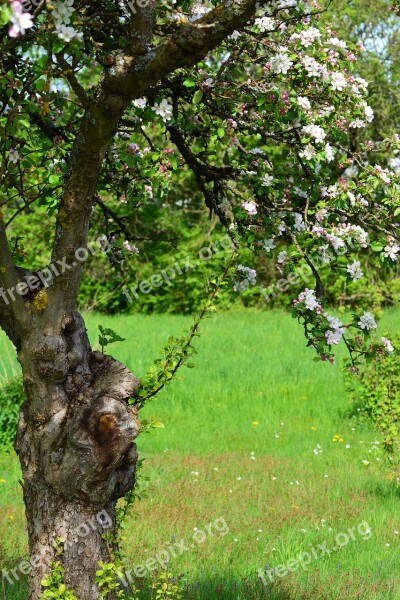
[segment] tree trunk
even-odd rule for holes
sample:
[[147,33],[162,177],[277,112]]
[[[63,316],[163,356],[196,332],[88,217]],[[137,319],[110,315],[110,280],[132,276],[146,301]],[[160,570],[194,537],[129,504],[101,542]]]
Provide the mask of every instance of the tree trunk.
[[30,573],[30,599],[38,599],[42,592],[41,580],[50,567],[53,556],[53,544],[58,537],[64,540],[62,560],[65,569],[64,578],[67,589],[74,591],[78,599],[91,600],[98,597],[98,590],[95,584],[95,571],[99,560],[108,561],[108,544],[103,538],[103,534],[113,530],[115,522],[115,502],[111,502],[105,508],[80,501],[67,501],[62,495],[58,495],[43,482],[33,484],[25,483],[24,495],[29,534],[31,563],[33,567]]
[[99,559],[107,562],[108,552],[107,541],[103,539],[103,532],[114,533],[116,500],[133,487],[137,451],[133,440],[139,433],[137,414],[126,402],[139,390],[139,380],[123,365],[111,357],[91,350],[82,318],[75,314],[63,322],[59,336],[35,326],[23,342],[18,356],[22,367],[27,401],[21,409],[16,446],[21,461],[32,570],[29,579],[29,600],[37,600],[42,592],[41,582],[54,555],[53,544],[58,537],[64,540],[63,565],[65,569],[65,584],[81,600],[93,600],[99,596],[95,583],[95,573]]

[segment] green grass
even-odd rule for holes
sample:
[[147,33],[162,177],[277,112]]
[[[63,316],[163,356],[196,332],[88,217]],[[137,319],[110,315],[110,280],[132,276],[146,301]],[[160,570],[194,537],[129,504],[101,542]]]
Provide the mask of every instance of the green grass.
[[[399,489],[380,450],[373,450],[374,441],[381,441],[378,434],[347,419],[349,408],[339,366],[312,362],[313,351],[306,349],[301,329],[289,316],[280,313],[216,315],[204,324],[202,337],[197,341],[196,369],[181,371],[181,380],[175,382],[142,412],[142,417],[160,419],[165,426],[137,439],[141,456],[146,458],[143,473],[150,478],[145,497],[136,504],[126,526],[124,550],[131,569],[168,547],[168,542],[184,539],[188,550],[170,561],[169,568],[185,589],[184,598],[204,600],[293,599],[400,599],[398,560],[400,554]],[[130,366],[133,372],[142,377],[164,341],[190,323],[190,319],[176,316],[138,316],[109,318],[89,314],[88,324],[92,342],[96,341],[96,323],[111,327],[130,341],[110,347],[109,352]],[[0,465],[0,519],[0,564],[12,566],[28,553],[16,458],[2,457]],[[313,549],[317,554],[304,571],[302,567],[283,577],[275,574],[265,587],[256,573],[267,564],[273,568]],[[352,541],[322,558],[318,543],[333,549],[335,536],[354,527]],[[381,321],[380,332],[400,332],[400,311],[388,311]],[[6,590],[7,600],[26,599],[25,583]],[[211,532],[201,544],[192,539],[196,528],[204,530],[208,523]],[[222,516],[230,531],[221,536],[215,528],[216,519]],[[363,535],[362,521],[371,527],[371,536]],[[313,454],[319,443],[323,453]],[[332,441],[337,434],[343,441]]]

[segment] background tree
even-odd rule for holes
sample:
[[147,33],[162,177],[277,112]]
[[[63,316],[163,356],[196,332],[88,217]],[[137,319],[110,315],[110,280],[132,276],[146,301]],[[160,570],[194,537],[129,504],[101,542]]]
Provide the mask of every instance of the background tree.
[[[198,325],[196,321],[188,340],[167,349],[167,363],[144,390],[128,369],[106,354],[92,351],[76,303],[95,204],[106,218],[106,232],[95,243],[112,260],[122,251],[110,221],[125,238],[125,251],[130,253],[137,232],[131,233],[126,224],[151,220],[171,182],[170,172],[193,181],[211,216],[216,216],[236,248],[241,243],[250,250],[272,256],[280,244],[290,247],[276,255],[278,271],[287,278],[300,262],[308,263],[316,279],[316,289],[301,292],[292,311],[304,326],[308,342],[323,360],[333,360],[332,347],[344,338],[356,369],[361,356],[390,349],[387,342],[370,342],[369,332],[377,326],[370,312],[358,315],[346,325],[325,312],[318,264],[336,265],[355,281],[363,275],[351,253],[368,247],[368,230],[379,236],[373,248],[388,266],[396,264],[399,247],[396,242],[398,194],[395,173],[369,161],[373,147],[367,143],[347,151],[348,132],[364,128],[374,115],[365,99],[367,83],[357,75],[356,56],[364,47],[339,40],[334,31],[320,32],[310,20],[320,16],[321,7],[301,2],[239,0],[192,6],[190,2],[176,2],[173,9],[164,3],[80,2],[60,1],[53,4],[42,1],[26,12],[26,2],[2,3],[3,40],[0,47],[2,64],[0,125],[2,129],[0,252],[0,324],[16,347],[22,369],[27,400],[21,412],[16,447],[21,461],[31,554],[39,559],[30,575],[30,600],[40,598],[42,580],[56,537],[65,537],[65,582],[81,600],[96,598],[95,572],[99,561],[107,559],[108,549],[96,516],[103,509],[115,520],[115,502],[133,487],[137,452],[132,440],[139,434],[138,409],[184,364]],[[54,226],[47,268],[36,273],[37,265],[16,266],[20,258],[19,238],[7,233],[20,214],[43,206]],[[241,292],[256,283],[256,271],[242,264],[238,267],[233,289]],[[91,534],[75,542],[72,532],[84,522],[97,523]],[[339,178],[343,165],[360,165],[356,180]],[[400,144],[396,137],[379,145],[388,154]],[[171,243],[155,219],[155,237]]]

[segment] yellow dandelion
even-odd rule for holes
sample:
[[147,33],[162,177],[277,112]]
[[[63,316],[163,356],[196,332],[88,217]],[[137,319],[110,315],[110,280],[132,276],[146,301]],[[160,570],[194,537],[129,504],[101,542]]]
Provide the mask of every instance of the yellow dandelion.
[[4,479],[0,479],[0,484],[2,484],[6,483],[6,480]]
[[254,421],[253,420],[252,425],[256,426],[259,425],[259,421]]

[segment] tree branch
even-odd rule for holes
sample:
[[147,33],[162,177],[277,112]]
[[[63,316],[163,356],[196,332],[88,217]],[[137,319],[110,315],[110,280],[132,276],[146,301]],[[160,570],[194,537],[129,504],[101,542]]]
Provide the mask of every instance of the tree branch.
[[111,96],[118,95],[130,100],[137,97],[161,79],[177,69],[192,66],[201,60],[235,30],[240,29],[255,15],[256,7],[269,4],[271,0],[227,0],[195,22],[184,22],[177,26],[175,32],[155,49],[150,51],[139,61],[128,55],[124,56],[124,65],[117,64],[117,58],[108,69],[103,84],[103,92]]
[[63,74],[81,103],[83,107],[87,108],[90,103],[89,99],[83,87],[79,82],[76,77],[72,68],[69,64],[65,59],[62,52],[58,52],[56,55],[57,61],[63,71]]

